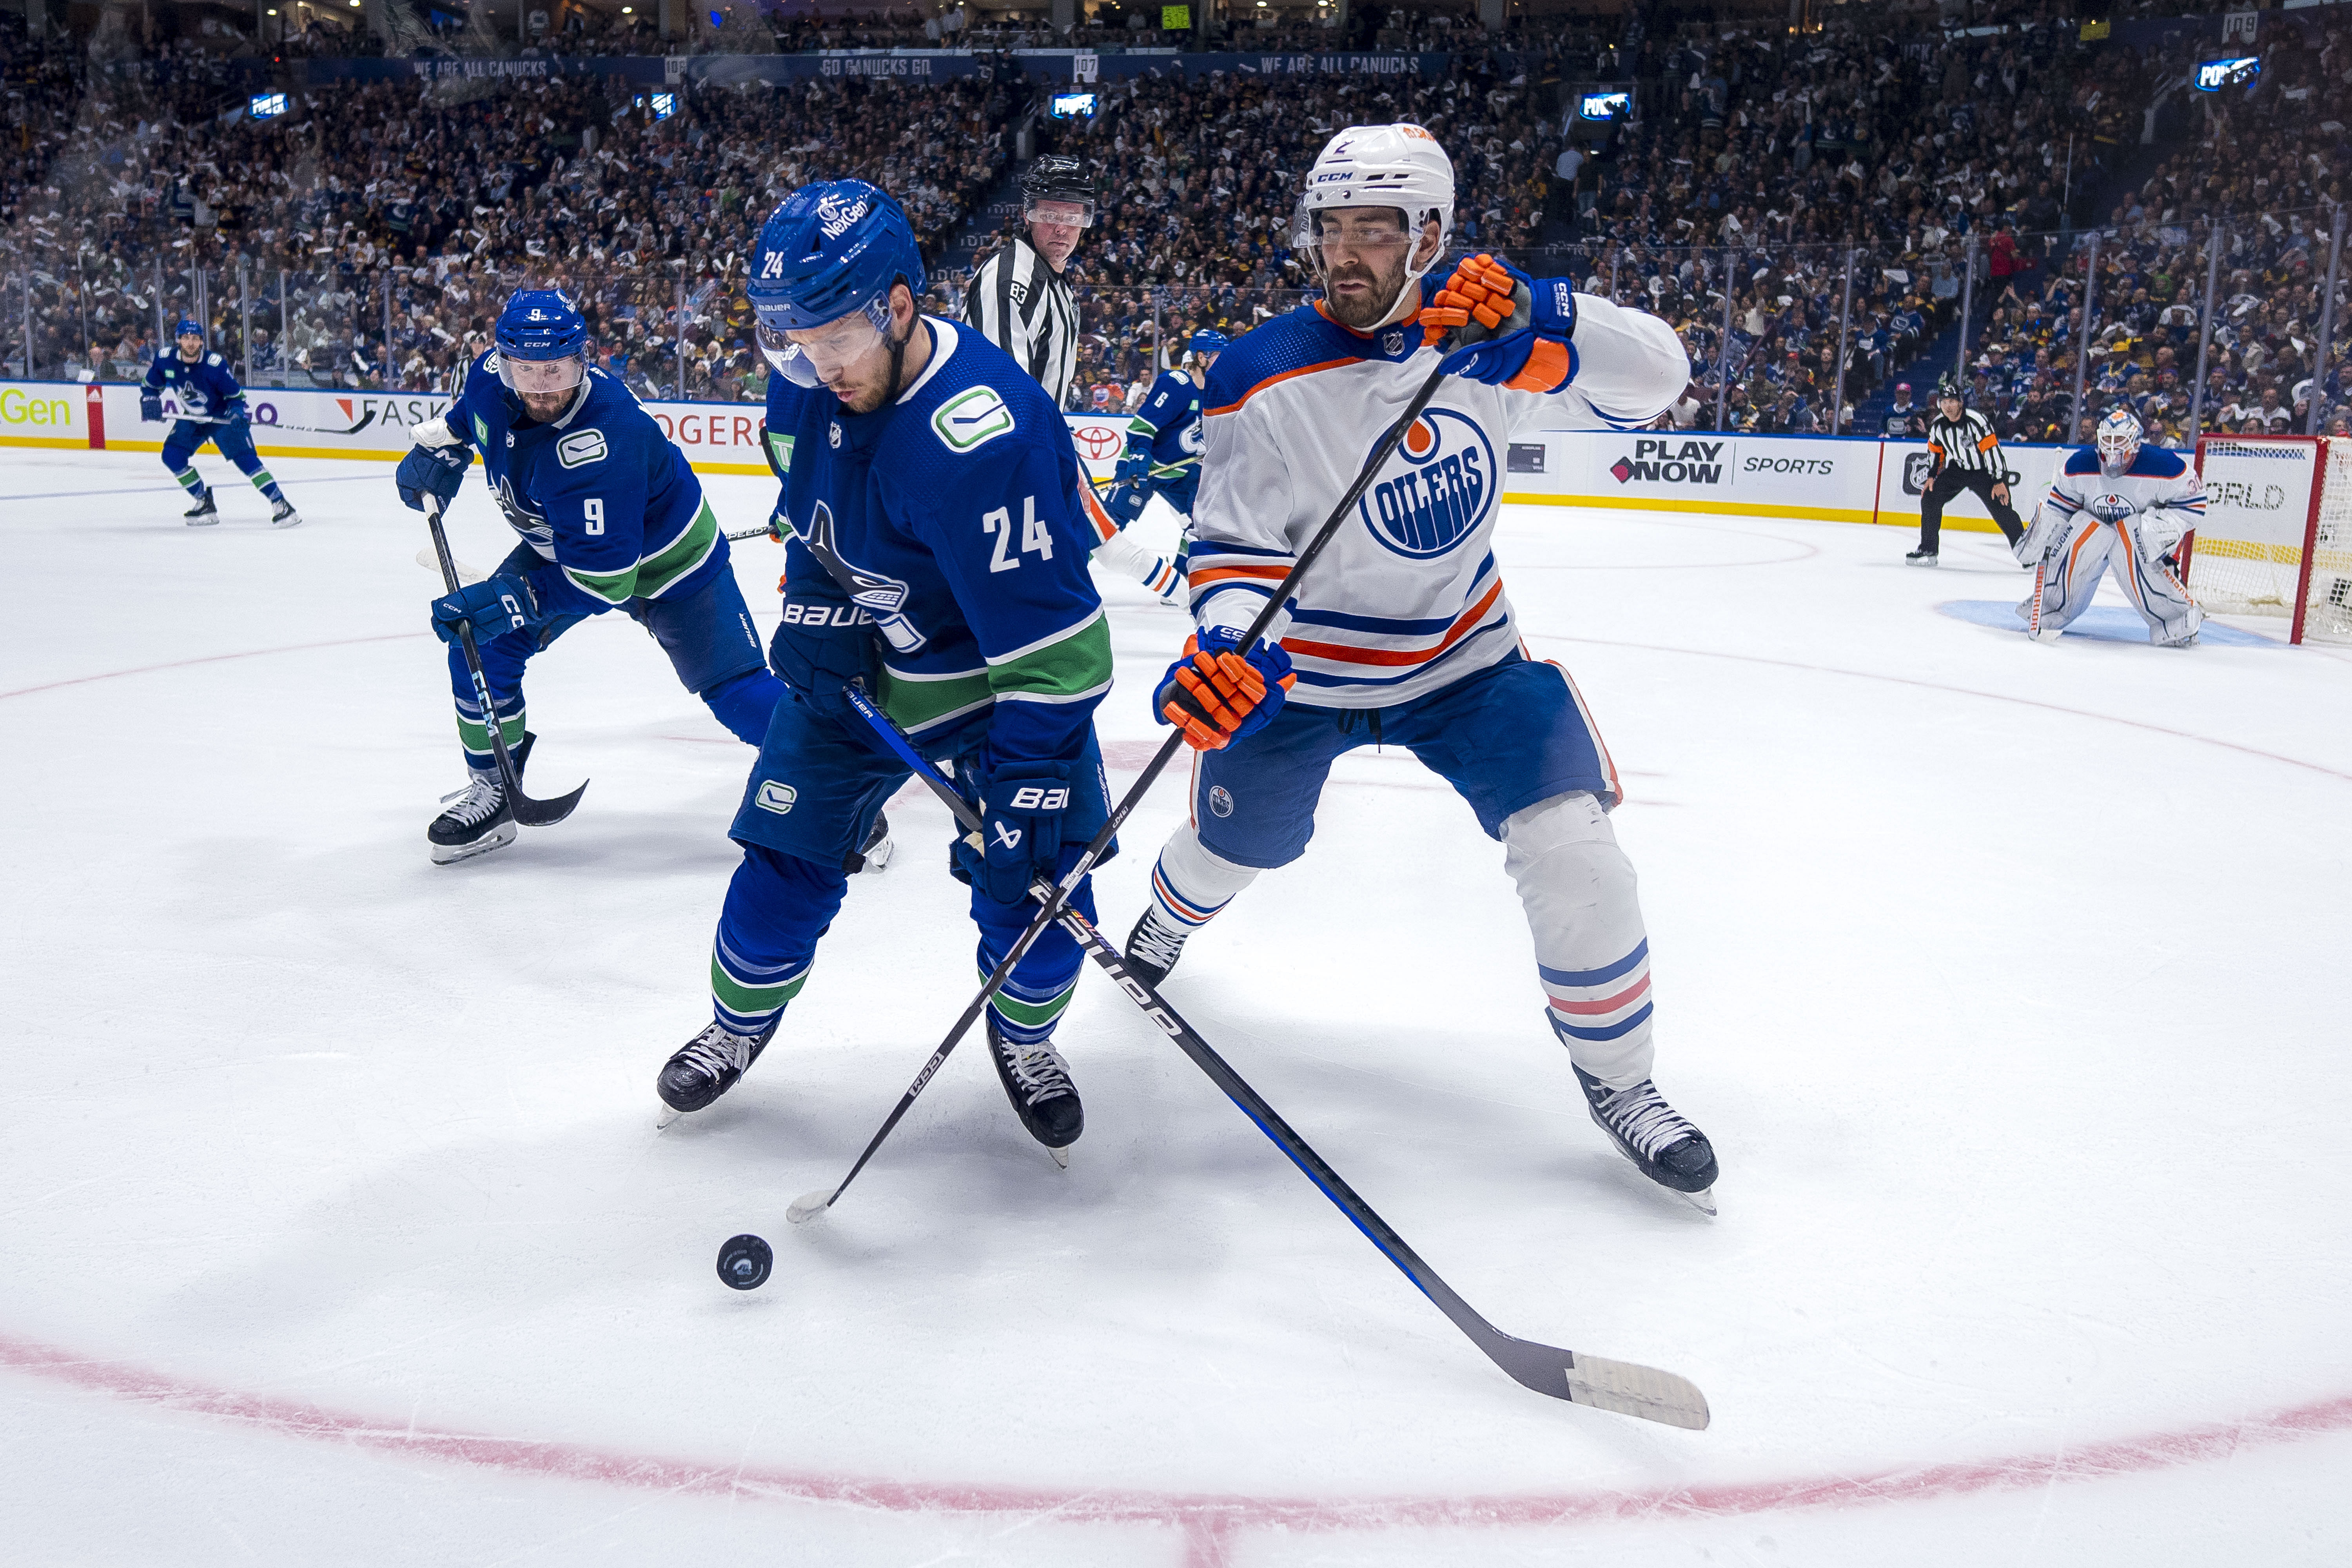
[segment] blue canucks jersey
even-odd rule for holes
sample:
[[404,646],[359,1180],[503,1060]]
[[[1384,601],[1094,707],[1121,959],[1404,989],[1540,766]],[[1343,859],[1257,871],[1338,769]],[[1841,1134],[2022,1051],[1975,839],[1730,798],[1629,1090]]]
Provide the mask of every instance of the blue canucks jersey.
[[223,424],[247,416],[244,394],[223,354],[208,350],[193,364],[173,350],[155,357],[144,377],[145,388],[172,395],[177,404],[179,419]]
[[941,319],[923,317],[933,345],[930,362],[891,405],[853,416],[830,391],[770,378],[765,425],[772,464],[785,476],[778,510],[793,527],[785,569],[795,595],[852,603],[869,615],[884,646],[880,703],[912,735],[936,737],[984,713],[995,760],[1068,760],[1081,753],[1093,710],[1111,684],[1108,629],[1087,565],[1095,537],[1079,514],[1080,469],[1066,424],[1049,398],[1010,356],[975,332]]
[[509,523],[541,558],[556,563],[569,583],[601,606],[616,606],[635,598],[688,598],[728,570],[728,547],[687,459],[624,385],[593,365],[586,371],[587,390],[562,416],[550,423],[534,422],[499,377],[496,349],[475,361],[459,397],[443,416],[451,433],[480,452],[493,493]]
[[1203,447],[1202,389],[1186,371],[1171,370],[1160,374],[1129,424],[1130,451],[1138,439],[1149,443],[1154,480],[1165,481],[1197,473]]

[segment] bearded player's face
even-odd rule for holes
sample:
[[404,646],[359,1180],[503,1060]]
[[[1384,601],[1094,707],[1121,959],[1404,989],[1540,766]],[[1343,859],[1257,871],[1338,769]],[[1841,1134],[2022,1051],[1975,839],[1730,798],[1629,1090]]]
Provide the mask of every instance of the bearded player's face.
[[1320,265],[1326,293],[1325,309],[1335,321],[1360,331],[1372,331],[1391,315],[1405,286],[1411,263],[1434,256],[1438,226],[1433,220],[1424,225],[1419,245],[1406,226],[1404,215],[1394,207],[1338,208],[1316,217]]

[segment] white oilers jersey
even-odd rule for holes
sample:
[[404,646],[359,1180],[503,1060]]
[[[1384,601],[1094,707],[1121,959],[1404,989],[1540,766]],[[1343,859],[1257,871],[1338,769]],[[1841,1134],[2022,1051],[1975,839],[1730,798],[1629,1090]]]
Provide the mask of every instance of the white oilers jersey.
[[[1672,330],[1656,317],[1580,293],[1570,384],[1559,394],[1530,394],[1449,376],[1307,574],[1274,627],[1298,672],[1290,700],[1332,708],[1379,708],[1417,698],[1508,658],[1518,641],[1490,541],[1499,513],[1509,437],[1528,428],[1640,428],[1687,387],[1689,361]],[[1246,628],[1441,357],[1412,321],[1367,334],[1336,324],[1309,304],[1246,333],[1215,361],[1204,392],[1205,447],[1189,571],[1193,613],[1201,625]],[[1424,300],[1440,285],[1423,280]]]
[[2199,474],[2180,453],[2143,444],[2126,472],[2114,477],[2104,473],[2095,447],[2084,447],[2071,453],[2037,510],[2031,531],[2018,545],[2018,555],[2030,563],[2063,543],[2079,523],[2088,521],[2113,523],[2143,513],[2160,513],[2150,521],[2166,535],[2167,548],[2185,531],[2194,529],[2204,516],[2206,499]]

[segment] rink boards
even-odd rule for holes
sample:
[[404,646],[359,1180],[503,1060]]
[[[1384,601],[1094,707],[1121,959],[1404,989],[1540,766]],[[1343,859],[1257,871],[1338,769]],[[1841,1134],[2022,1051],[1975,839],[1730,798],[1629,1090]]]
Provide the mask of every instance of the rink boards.
[[[1497,458],[1506,501],[1550,506],[1906,524],[1916,521],[1931,462],[1924,441],[1755,436],[1706,432],[1533,431],[1513,437]],[[397,459],[408,450],[410,426],[443,413],[451,399],[442,395],[256,387],[247,392],[257,447],[264,456]],[[163,426],[141,423],[137,384],[0,382],[0,446],[161,452]],[[700,473],[758,475],[767,470],[760,447],[762,411],[756,404],[657,401],[644,405]],[[1076,414],[1066,416],[1090,478],[1108,479],[1125,441],[1126,415]],[[2007,446],[2013,506],[2027,511],[2045,489],[2066,447]],[[1993,532],[1989,514],[1973,495],[1965,492],[1947,508],[1946,527]]]

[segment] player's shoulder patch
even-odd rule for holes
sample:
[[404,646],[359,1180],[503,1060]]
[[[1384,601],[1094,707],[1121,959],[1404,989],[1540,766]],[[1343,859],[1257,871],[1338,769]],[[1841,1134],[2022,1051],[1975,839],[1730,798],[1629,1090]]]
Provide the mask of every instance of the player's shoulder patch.
[[558,460],[566,468],[577,468],[602,461],[609,455],[609,447],[603,430],[592,427],[570,432],[559,438],[556,447]]
[[1218,355],[1201,394],[1205,414],[1223,414],[1239,407],[1258,388],[1307,369],[1336,365],[1367,356],[1361,338],[1323,317],[1311,304],[1301,306],[1245,332]]
[[222,354],[217,352],[210,352],[205,356],[207,363],[216,368],[223,366],[226,363]]
[[950,451],[962,455],[1016,427],[1017,420],[1005,400],[992,387],[982,384],[971,386],[943,400],[929,417],[932,428]]

